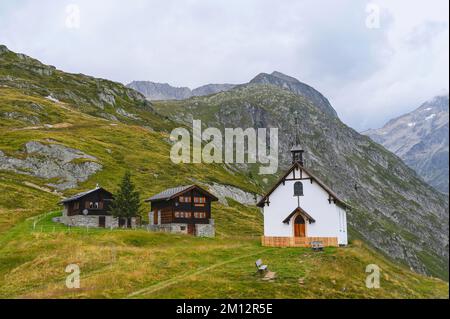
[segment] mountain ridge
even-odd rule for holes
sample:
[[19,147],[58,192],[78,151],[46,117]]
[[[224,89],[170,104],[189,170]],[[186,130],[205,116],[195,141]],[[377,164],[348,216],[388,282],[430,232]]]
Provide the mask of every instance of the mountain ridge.
[[331,105],[327,98],[321,93],[312,87],[302,82],[295,78],[282,73],[278,71],[274,71],[270,74],[266,73],[260,73],[246,83],[240,84],[210,84],[191,90],[187,87],[174,87],[166,83],[160,83],[148,81],[134,81],[126,86],[136,90],[145,96],[150,100],[182,100],[197,96],[209,95],[228,91],[238,86],[250,84],[270,84],[289,91],[306,98],[312,101],[314,105],[324,112],[334,117],[338,117],[337,113]]
[[440,191],[447,194],[449,190],[448,182],[449,174],[448,166],[449,148],[449,141],[448,137],[449,129],[449,96],[447,94],[434,97],[430,100],[425,102],[413,111],[404,114],[390,120],[381,128],[368,130],[361,133],[368,136],[394,153],[404,160],[406,164],[415,170],[425,181]]
[[161,83],[149,81],[133,81],[125,86],[135,90],[139,92],[145,96],[149,100],[178,100],[187,99],[196,96],[200,96],[214,94],[219,92],[229,90],[237,85],[231,84],[209,84],[203,85],[194,89],[191,89],[187,87],[174,87],[167,83]]

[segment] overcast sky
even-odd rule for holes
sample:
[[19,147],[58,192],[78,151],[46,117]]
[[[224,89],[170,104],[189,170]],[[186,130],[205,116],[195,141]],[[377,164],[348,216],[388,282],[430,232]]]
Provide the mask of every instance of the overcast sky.
[[0,43],[7,45],[11,50],[24,53],[69,72],[82,73],[126,83],[135,80],[148,80],[193,88],[208,83],[244,83],[260,72],[281,71],[313,86],[327,96],[343,121],[358,130],[379,127],[388,119],[416,108],[424,101],[438,94],[448,93],[449,81],[449,4],[447,0],[387,1],[341,1],[273,1],[253,0],[202,1],[84,0],[60,1],[0,0]]

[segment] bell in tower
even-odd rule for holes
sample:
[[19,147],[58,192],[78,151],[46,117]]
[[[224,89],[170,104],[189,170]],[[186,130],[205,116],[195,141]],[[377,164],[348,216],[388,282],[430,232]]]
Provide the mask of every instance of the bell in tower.
[[299,145],[294,145],[291,150],[292,158],[292,163],[298,162],[301,166],[304,166],[303,156],[304,150],[301,149]]

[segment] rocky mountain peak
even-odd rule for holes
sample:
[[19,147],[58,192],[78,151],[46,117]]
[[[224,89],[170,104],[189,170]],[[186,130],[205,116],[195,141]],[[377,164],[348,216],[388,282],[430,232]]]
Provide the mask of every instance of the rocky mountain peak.
[[8,52],[9,51],[7,47],[5,45],[1,45],[0,43],[0,54],[6,52]]
[[251,80],[250,83],[255,84],[267,84],[274,85],[279,87],[290,91],[296,94],[304,97],[311,101],[313,104],[323,112],[334,117],[337,117],[337,114],[326,97],[322,95],[319,91],[293,77],[284,74],[278,71],[275,71],[270,74],[266,73],[261,73]]
[[449,94],[435,97],[424,103],[414,111],[400,116],[391,120],[381,128],[364,132],[363,134],[367,135],[380,144],[400,157],[426,181],[437,189],[448,194],[449,176],[448,163],[449,151]]
[[271,75],[284,80],[288,82],[299,83],[301,82],[295,78],[282,73],[278,71],[273,71],[271,74]]

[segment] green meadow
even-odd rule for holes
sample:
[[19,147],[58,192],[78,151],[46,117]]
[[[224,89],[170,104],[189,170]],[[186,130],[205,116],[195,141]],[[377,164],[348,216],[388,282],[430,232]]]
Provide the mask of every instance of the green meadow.
[[[25,159],[24,145],[30,141],[61,144],[79,150],[96,158],[103,168],[75,189],[61,193],[54,192],[48,185],[48,180],[30,176],[27,172],[0,171],[0,298],[448,298],[448,282],[420,275],[390,261],[378,252],[355,239],[346,248],[328,248],[323,252],[313,252],[309,249],[262,247],[260,243],[262,232],[262,214],[256,207],[242,205],[230,199],[227,205],[214,203],[212,213],[216,226],[216,238],[197,238],[185,235],[152,233],[143,229],[121,230],[70,228],[52,222],[52,218],[59,215],[61,208],[58,204],[61,198],[94,187],[97,183],[114,192],[124,172],[130,171],[142,199],[174,185],[198,183],[218,183],[237,187],[248,192],[262,194],[261,186],[242,171],[216,164],[176,165],[169,160],[169,133],[174,124],[168,119],[149,112],[134,110],[147,125],[142,125],[133,121],[111,121],[86,112],[70,103],[50,101],[37,94],[26,94],[22,89],[0,88],[0,107],[2,111],[20,115],[24,118],[2,118],[0,124],[0,149],[6,156]],[[365,283],[367,274],[365,270],[368,264],[377,264],[381,269],[381,288],[368,290]],[[80,266],[81,289],[66,288],[66,267],[71,264]],[[256,272],[255,261],[260,258],[276,275],[273,280],[265,280]],[[145,219],[149,206],[142,204],[142,214]],[[37,119],[39,124],[29,124],[30,119]]]

